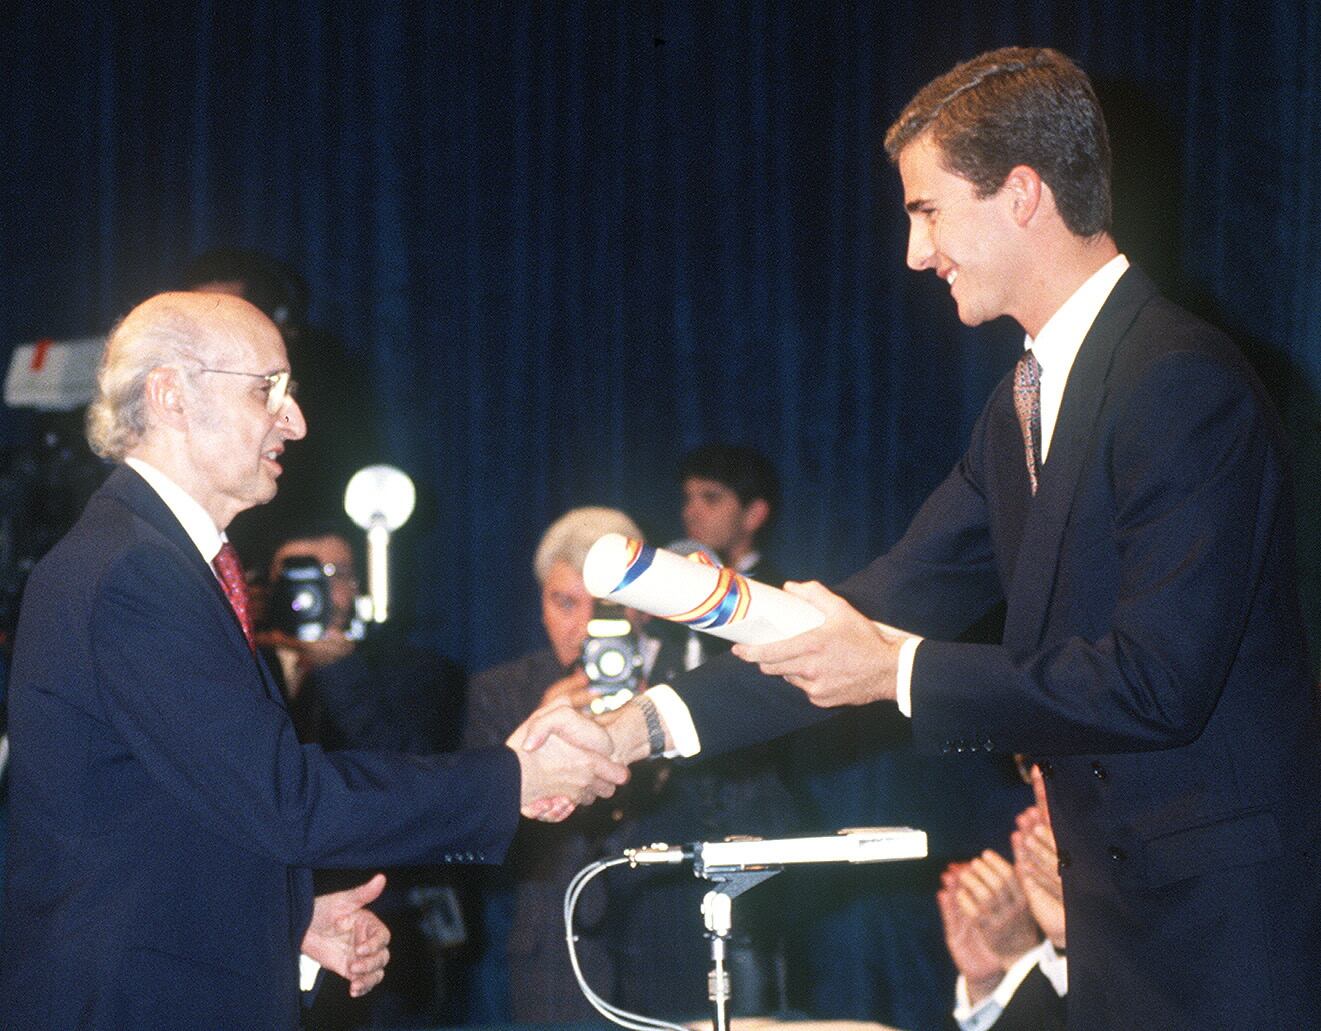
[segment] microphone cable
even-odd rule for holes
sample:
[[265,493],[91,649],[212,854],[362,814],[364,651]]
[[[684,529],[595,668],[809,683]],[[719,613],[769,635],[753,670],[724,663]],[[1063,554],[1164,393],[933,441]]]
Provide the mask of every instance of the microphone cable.
[[632,1031],[690,1031],[685,1026],[630,1012],[612,1005],[596,993],[587,982],[580,965],[576,950],[577,936],[573,930],[573,919],[579,897],[589,882],[609,868],[633,862],[627,855],[616,858],[596,861],[579,870],[566,889],[563,909],[565,926],[565,935],[570,961],[575,977],[584,996],[597,1012],[609,1020]]

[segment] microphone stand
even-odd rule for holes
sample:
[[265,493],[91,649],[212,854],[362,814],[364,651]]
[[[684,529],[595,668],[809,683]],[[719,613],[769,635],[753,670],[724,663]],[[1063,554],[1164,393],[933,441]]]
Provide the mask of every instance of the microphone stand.
[[681,1025],[628,1012],[612,1005],[595,993],[583,976],[577,955],[572,918],[580,895],[588,882],[609,868],[626,863],[633,869],[641,865],[691,863],[694,875],[715,885],[704,897],[701,908],[706,937],[711,943],[712,968],[708,977],[708,993],[712,1006],[712,1031],[728,1031],[731,982],[726,960],[733,929],[733,899],[782,871],[785,864],[833,862],[861,863],[920,858],[927,856],[926,833],[908,828],[850,828],[831,835],[772,840],[741,837],[676,846],[660,843],[624,850],[622,857],[592,862],[577,873],[565,893],[564,916],[566,942],[575,977],[589,1003],[606,1018],[632,1031],[687,1031]]
[[701,910],[711,953],[712,967],[708,977],[708,996],[712,1004],[713,1031],[728,1031],[728,1007],[732,992],[730,973],[726,965],[727,951],[733,928],[733,899],[782,871],[780,866],[740,869],[708,869],[702,861],[699,849],[694,859],[694,874],[716,885],[703,898]]

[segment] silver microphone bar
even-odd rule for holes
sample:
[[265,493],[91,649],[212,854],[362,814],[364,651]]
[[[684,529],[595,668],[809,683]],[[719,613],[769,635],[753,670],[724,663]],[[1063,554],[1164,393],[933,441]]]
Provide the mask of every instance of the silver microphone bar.
[[927,855],[927,837],[925,832],[908,828],[849,828],[832,835],[777,839],[740,839],[679,845],[659,843],[623,851],[631,866],[646,864],[675,864],[692,860],[697,876],[794,864],[835,862],[864,863],[922,858]]

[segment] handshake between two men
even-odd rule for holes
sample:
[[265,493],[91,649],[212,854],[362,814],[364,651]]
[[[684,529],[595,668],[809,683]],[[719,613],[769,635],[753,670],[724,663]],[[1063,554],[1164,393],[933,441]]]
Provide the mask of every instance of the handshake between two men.
[[510,736],[507,743],[519,759],[521,774],[520,808],[523,816],[545,822],[559,822],[568,817],[577,806],[589,804],[599,798],[609,798],[629,777],[628,766],[615,760],[612,739],[606,727],[561,701],[538,709]]
[[[628,765],[658,752],[637,699],[597,720],[572,707],[576,694],[567,691],[533,713],[506,741],[519,757],[522,775],[521,810],[524,816],[550,822],[564,820],[576,807],[610,795],[629,778]],[[898,654],[906,634],[870,621],[842,598],[817,582],[787,583],[784,589],[816,606],[827,617],[820,627],[770,645],[735,645],[734,655],[769,675],[780,677],[803,692],[812,705],[825,709],[895,698]],[[657,718],[667,752],[675,746],[671,728],[663,717]]]

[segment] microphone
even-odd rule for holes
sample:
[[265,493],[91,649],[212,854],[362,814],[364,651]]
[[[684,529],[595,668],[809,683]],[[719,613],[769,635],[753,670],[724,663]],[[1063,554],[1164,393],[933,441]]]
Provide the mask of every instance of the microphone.
[[909,828],[878,827],[844,829],[832,835],[777,839],[754,838],[676,845],[661,843],[625,850],[624,855],[632,866],[647,864],[676,864],[691,860],[697,877],[804,863],[846,862],[854,864],[924,858],[928,850],[926,832]]
[[684,557],[688,557],[699,554],[710,560],[713,565],[720,566],[724,564],[713,549],[691,538],[681,538],[666,544],[665,549]]
[[786,864],[835,862],[864,863],[922,858],[928,854],[926,833],[905,827],[847,828],[832,835],[778,839],[749,838],[678,845],[659,843],[625,850],[623,856],[591,862],[576,874],[565,893],[564,916],[569,959],[579,985],[593,1008],[616,1024],[639,1031],[684,1031],[681,1026],[631,1013],[611,1005],[594,992],[583,977],[576,949],[577,937],[573,930],[573,916],[578,899],[588,882],[611,867],[628,863],[632,869],[642,865],[692,863],[694,875],[714,884],[705,894],[701,909],[713,963],[707,979],[708,997],[713,1005],[713,1031],[727,1031],[731,973],[727,963],[729,942],[733,932],[733,899],[777,875]]

